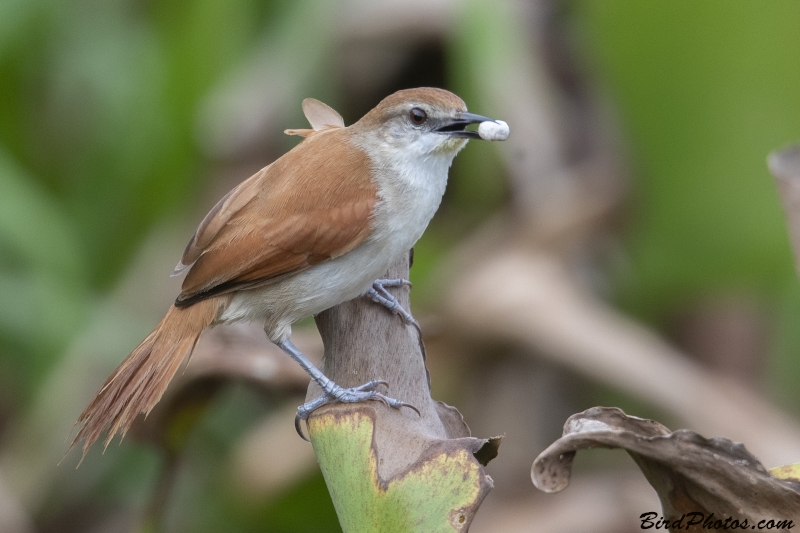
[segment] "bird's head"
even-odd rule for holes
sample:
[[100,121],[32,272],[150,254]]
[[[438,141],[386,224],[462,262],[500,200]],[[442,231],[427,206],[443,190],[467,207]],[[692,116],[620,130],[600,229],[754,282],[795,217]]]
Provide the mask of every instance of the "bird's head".
[[371,138],[370,144],[378,142],[383,150],[403,150],[407,155],[425,158],[433,156],[442,156],[451,160],[466,144],[468,139],[480,139],[479,132],[465,129],[470,125],[488,121],[495,122],[491,118],[469,113],[463,100],[451,92],[436,88],[419,88],[398,91],[383,100],[352,127],[354,131],[367,135]]

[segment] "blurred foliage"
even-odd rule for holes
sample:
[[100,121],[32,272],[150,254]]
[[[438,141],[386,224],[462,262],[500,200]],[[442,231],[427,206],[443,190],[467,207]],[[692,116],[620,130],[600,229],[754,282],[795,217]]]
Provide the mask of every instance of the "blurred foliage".
[[[286,0],[207,0],[163,2],[152,0],[1,0],[0,7],[0,437],[11,420],[22,418],[50,372],[89,323],[147,236],[161,221],[187,218],[202,199],[216,163],[202,151],[197,140],[198,113],[205,98],[247,61],[266,37],[278,36],[270,49],[286,55],[297,47],[304,52],[291,58],[300,68],[306,58],[304,32],[317,35],[319,28],[302,28],[302,14],[326,2],[290,2]],[[659,326],[678,307],[721,291],[746,290],[766,300],[775,318],[775,348],[770,359],[770,392],[800,412],[800,333],[800,295],[778,200],[763,160],[769,150],[800,137],[800,3],[793,0],[759,3],[746,0],[672,1],[576,0],[566,4],[585,67],[600,83],[618,110],[635,169],[626,230],[626,268],[618,277],[619,301],[625,309]],[[338,526],[320,477],[310,479],[273,501],[243,505],[225,486],[217,452],[227,449],[246,423],[216,431],[213,417],[199,427],[169,520],[187,531],[336,531]],[[492,146],[476,144],[457,158],[443,208],[417,249],[415,297],[425,299],[427,274],[446,250],[507,202],[507,188],[500,178],[503,164]],[[134,446],[120,454],[114,468],[95,472],[85,466],[73,478],[75,493],[49,495],[35,519],[44,527],[77,507],[90,509],[140,506],[156,476],[156,459]],[[462,94],[475,112],[489,113],[477,99],[470,62],[488,46],[501,46],[503,29],[466,17],[448,42],[430,45],[443,50],[444,72],[419,74],[428,52],[419,53],[402,78],[384,82],[384,94],[407,84],[445,84]],[[349,118],[369,102],[347,102],[333,62],[327,62],[323,72],[308,81],[308,95],[345,103],[342,113]],[[263,408],[241,407],[253,421]],[[328,49],[316,59],[337,53]]]
[[634,166],[635,177],[628,224],[627,249],[630,264],[621,281],[621,301],[628,310],[659,324],[677,308],[724,291],[751,292],[769,300],[776,322],[774,349],[770,362],[771,389],[790,407],[800,413],[800,392],[795,384],[800,372],[800,338],[796,326],[800,317],[800,293],[788,242],[784,217],[765,159],[767,152],[800,138],[800,4],[788,0],[758,5],[745,0],[696,2],[686,0],[640,3],[630,0],[573,2],[577,33],[582,42],[587,67],[606,84],[621,115]]
[[788,1],[773,3],[768,7],[745,1],[673,2],[639,3],[631,1],[577,3],[594,71],[608,81],[619,106],[637,167],[629,247],[632,264],[628,301],[643,313],[652,315],[699,291],[740,286],[777,293],[797,284],[775,187],[764,163],[768,151],[796,139],[800,133],[800,33],[800,3]]
[[0,284],[6,297],[0,304],[0,327],[3,343],[3,375],[22,374],[23,382],[15,387],[16,395],[25,399],[86,318],[87,301],[111,287],[149,229],[168,211],[181,210],[194,198],[193,187],[207,178],[207,163],[196,146],[194,128],[198,103],[211,87],[249,48],[282,3],[251,0],[176,2],[77,1],[68,3],[12,0],[0,4],[0,179],[4,186],[0,207]]

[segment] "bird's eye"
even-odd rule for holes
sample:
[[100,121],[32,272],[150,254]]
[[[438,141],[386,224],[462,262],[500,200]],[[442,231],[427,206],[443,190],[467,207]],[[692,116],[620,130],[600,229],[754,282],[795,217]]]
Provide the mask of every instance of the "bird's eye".
[[427,118],[427,113],[423,110],[419,108],[415,107],[416,108],[412,108],[409,114],[410,119],[413,124],[419,126],[426,122]]

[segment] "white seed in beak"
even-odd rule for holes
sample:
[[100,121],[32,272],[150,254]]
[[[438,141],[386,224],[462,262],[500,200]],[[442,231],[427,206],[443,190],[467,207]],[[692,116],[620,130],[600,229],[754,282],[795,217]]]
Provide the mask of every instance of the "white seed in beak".
[[478,133],[481,138],[488,141],[503,141],[508,138],[510,131],[506,122],[499,120],[495,122],[486,121],[479,124]]

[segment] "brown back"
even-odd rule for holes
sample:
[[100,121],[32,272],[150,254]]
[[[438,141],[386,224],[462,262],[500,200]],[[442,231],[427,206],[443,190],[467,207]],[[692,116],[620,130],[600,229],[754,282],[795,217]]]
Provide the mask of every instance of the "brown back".
[[371,233],[371,217],[377,198],[376,188],[371,178],[371,166],[368,156],[349,142],[350,133],[346,127],[322,131],[309,137],[292,150],[241,184],[219,202],[204,219],[186,249],[181,263],[188,265],[195,261],[184,281],[176,305],[185,306],[214,295],[262,285],[306,269],[321,262],[340,256],[356,247]]

